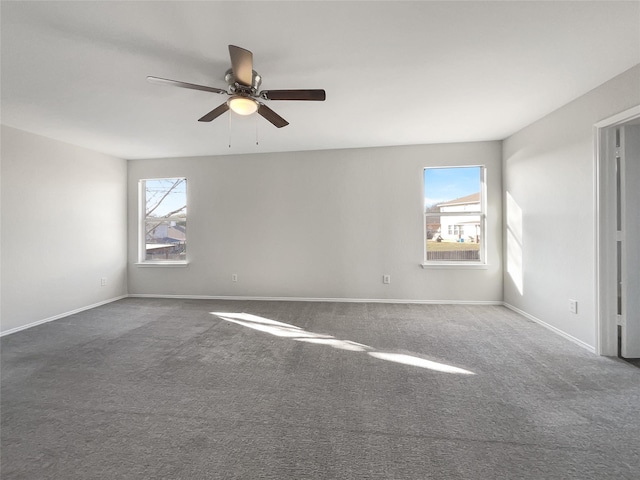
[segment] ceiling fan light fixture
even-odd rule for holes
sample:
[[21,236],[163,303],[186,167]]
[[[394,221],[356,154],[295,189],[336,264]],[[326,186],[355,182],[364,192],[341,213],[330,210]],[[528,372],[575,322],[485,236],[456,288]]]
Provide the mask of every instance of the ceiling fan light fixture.
[[201,122],[210,122],[230,110],[240,115],[246,116],[257,113],[277,128],[281,128],[289,124],[286,120],[264,104],[261,100],[314,101],[325,101],[326,93],[323,89],[271,90],[265,90],[258,92],[262,79],[253,68],[253,55],[251,51],[234,45],[229,45],[229,53],[232,67],[225,73],[225,80],[228,84],[227,90],[223,89],[156,77],[150,76],[146,79],[152,83],[168,85],[227,95],[231,96],[226,101],[197,120]]
[[258,105],[256,101],[250,98],[242,96],[234,96],[227,101],[228,105],[231,110],[240,115],[249,115],[255,113],[258,109]]

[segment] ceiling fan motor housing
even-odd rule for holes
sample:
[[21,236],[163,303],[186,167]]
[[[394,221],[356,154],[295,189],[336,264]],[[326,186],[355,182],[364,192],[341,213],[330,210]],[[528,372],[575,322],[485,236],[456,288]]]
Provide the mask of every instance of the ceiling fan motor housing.
[[232,93],[236,93],[240,94],[244,93],[248,93],[249,95],[256,96],[259,88],[261,84],[262,80],[261,76],[254,70],[252,70],[252,86],[247,86],[243,85],[237,81],[234,74],[232,69],[228,69],[225,74],[225,80],[228,84]]

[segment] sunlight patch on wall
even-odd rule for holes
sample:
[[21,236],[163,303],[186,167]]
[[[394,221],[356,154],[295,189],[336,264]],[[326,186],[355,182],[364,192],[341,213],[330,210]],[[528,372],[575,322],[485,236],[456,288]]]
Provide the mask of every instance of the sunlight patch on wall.
[[507,225],[506,229],[507,255],[507,271],[515,286],[522,296],[524,292],[523,277],[523,251],[522,247],[523,217],[521,208],[509,192],[506,192],[506,215]]

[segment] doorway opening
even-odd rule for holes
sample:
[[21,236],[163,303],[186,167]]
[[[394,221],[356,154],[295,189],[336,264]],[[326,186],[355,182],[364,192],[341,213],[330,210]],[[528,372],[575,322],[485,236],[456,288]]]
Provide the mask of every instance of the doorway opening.
[[640,366],[640,279],[640,211],[638,207],[640,203],[640,118],[640,105],[603,121],[595,125],[596,156],[596,298],[598,303],[597,340],[596,350],[600,355],[617,356]]

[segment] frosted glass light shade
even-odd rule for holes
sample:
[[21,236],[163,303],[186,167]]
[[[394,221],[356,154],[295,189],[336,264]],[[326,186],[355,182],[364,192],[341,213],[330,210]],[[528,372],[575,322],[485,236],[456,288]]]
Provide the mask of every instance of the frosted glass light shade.
[[245,97],[239,96],[234,96],[228,100],[228,105],[232,111],[238,114],[243,115],[248,115],[252,114],[256,112],[258,108],[258,104],[253,99]]

